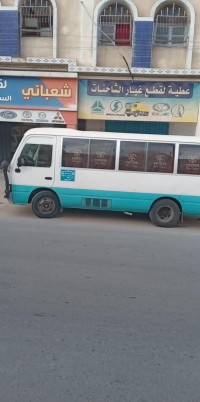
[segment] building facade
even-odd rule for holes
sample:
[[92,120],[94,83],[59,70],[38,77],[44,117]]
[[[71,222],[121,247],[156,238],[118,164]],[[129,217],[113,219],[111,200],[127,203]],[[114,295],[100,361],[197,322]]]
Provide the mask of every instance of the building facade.
[[200,116],[199,111],[200,89],[200,47],[198,38],[200,33],[200,4],[195,0],[170,1],[162,0],[123,0],[117,1],[103,0],[29,0],[0,0],[0,63],[1,67],[0,86],[0,160],[11,157],[24,132],[30,127],[51,125],[91,130],[148,133],[171,135],[200,135]]

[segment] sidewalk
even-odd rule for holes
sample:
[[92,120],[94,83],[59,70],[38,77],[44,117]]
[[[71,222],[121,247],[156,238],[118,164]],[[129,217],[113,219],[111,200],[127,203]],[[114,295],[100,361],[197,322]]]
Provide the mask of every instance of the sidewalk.
[[23,206],[21,205],[14,205],[7,200],[4,196],[5,192],[5,184],[4,177],[2,169],[0,169],[0,217],[3,218],[16,218],[22,217],[20,218],[28,217],[32,216],[32,211],[31,213],[30,205]]

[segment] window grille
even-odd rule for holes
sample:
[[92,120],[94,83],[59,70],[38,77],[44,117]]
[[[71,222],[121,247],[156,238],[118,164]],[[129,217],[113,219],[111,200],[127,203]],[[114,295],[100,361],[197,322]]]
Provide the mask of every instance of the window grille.
[[176,46],[187,46],[188,39],[189,23],[189,18],[184,8],[174,3],[166,6],[158,12],[155,18],[154,23],[154,44],[158,46],[169,46],[167,47]]
[[116,2],[110,5],[104,9],[101,13],[99,17],[98,23],[99,31],[99,44],[106,45],[120,45],[124,46],[127,45],[131,45],[132,23],[132,18],[129,10],[121,4]]
[[53,10],[51,2],[48,0],[25,0],[22,5],[20,10],[21,16],[21,36],[52,36],[53,29]]

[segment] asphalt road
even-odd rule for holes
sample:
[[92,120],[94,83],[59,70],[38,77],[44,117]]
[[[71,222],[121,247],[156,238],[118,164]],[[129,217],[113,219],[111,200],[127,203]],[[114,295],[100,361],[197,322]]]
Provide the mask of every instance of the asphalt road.
[[199,402],[200,347],[199,343],[200,323],[199,314],[200,287],[199,240],[200,220],[188,219],[177,228],[165,229],[154,227],[146,216],[129,216],[121,214],[108,214],[83,211],[66,211],[58,218],[51,220],[42,220],[33,216],[30,206],[12,206],[0,198],[0,213],[0,378],[1,400],[8,402],[106,402]]

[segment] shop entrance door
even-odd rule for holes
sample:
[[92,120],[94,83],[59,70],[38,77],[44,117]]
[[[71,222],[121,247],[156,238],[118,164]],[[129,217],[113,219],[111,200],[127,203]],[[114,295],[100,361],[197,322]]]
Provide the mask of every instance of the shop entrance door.
[[117,121],[106,121],[105,124],[105,131],[108,132],[136,133],[147,134],[152,134],[167,135],[169,132],[169,123],[167,122],[157,122],[135,121],[121,121],[115,120]]

